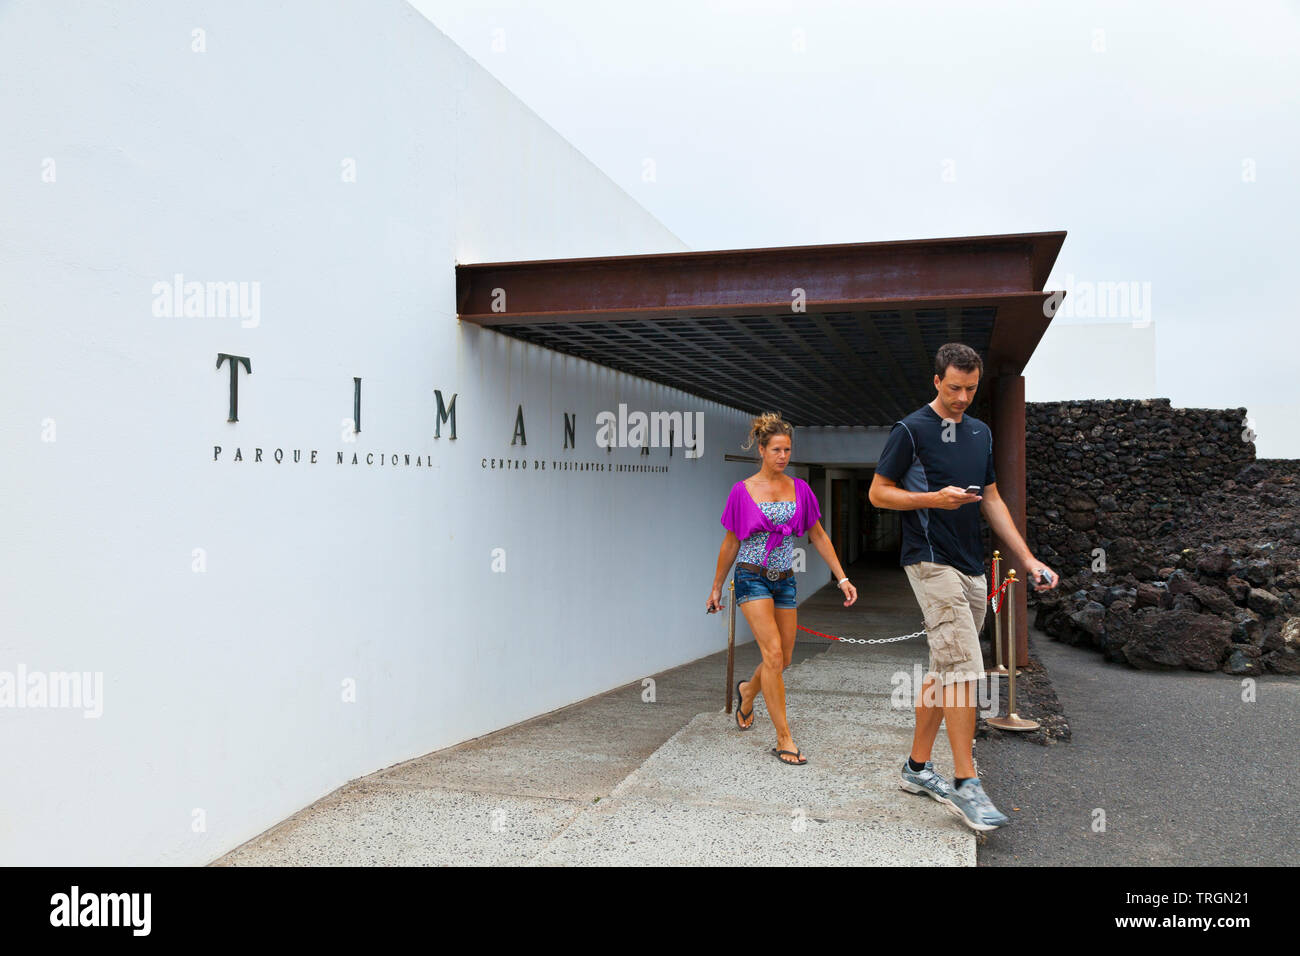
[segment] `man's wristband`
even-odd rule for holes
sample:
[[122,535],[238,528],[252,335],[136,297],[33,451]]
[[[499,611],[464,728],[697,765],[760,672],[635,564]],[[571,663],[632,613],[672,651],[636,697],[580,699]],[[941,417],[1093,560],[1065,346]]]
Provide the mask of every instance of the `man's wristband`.
[[841,585],[846,581],[848,580],[847,576],[846,576],[837,581],[837,586]]

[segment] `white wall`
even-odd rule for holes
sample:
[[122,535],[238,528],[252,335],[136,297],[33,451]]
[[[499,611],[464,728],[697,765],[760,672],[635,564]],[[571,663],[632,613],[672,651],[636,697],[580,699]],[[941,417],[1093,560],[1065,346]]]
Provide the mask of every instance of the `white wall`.
[[[0,173],[5,184],[0,232],[0,376],[4,382],[0,571],[0,672],[102,672],[102,717],[87,719],[75,708],[13,709],[0,714],[0,748],[13,772],[0,790],[0,864],[192,864],[210,861],[352,778],[524,719],[726,646],[723,620],[701,614],[723,532],[718,520],[728,487],[753,467],[721,460],[740,445],[747,423],[741,413],[456,322],[454,263],[681,250],[678,240],[401,0],[215,4],[158,1],[114,6],[13,3],[0,10]],[[634,450],[597,450],[593,416],[618,405],[706,412],[705,458],[687,462],[676,449],[667,475],[484,470],[483,457],[509,457],[516,404],[525,404],[529,459],[641,462]],[[153,285],[178,273],[197,281],[257,282],[262,300],[255,327],[235,317],[156,317]],[[228,371],[214,369],[218,351],[251,357],[252,375],[240,374],[239,423],[227,423]],[[335,464],[336,451],[429,456],[433,467]],[[458,439],[434,439],[434,389],[456,396]],[[352,445],[340,423],[352,414],[352,376],[363,377],[362,433]],[[563,412],[577,413],[579,448],[562,450]],[[251,461],[255,448],[286,450],[286,462]],[[317,450],[318,463],[292,462],[292,449]],[[344,158],[356,160],[356,183],[341,181]],[[193,28],[205,30],[206,53],[191,50]],[[506,572],[492,571],[492,549],[505,549]],[[342,702],[344,681],[355,681],[356,702]]]

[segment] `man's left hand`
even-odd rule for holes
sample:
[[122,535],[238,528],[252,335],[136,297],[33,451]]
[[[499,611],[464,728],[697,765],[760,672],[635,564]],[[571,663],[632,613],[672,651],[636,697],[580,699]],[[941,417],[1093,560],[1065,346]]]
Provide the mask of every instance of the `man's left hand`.
[[[1031,578],[1036,592],[1054,589],[1059,584],[1060,578],[1053,570],[1040,562],[1035,561],[1027,563],[1031,570]],[[1043,572],[1050,576],[1050,583],[1042,583],[1041,576]]]

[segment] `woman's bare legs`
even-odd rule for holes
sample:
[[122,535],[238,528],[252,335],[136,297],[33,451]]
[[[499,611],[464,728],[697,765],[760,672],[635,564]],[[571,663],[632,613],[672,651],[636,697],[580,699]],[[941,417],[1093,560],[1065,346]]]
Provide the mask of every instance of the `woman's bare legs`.
[[[752,703],[759,689],[763,692],[769,715],[777,734],[777,750],[796,751],[786,716],[785,693],[782,672],[790,661],[793,649],[796,611],[792,609],[775,609],[771,599],[757,599],[741,603],[741,608],[760,648],[762,660],[750,681],[741,683],[741,709],[752,713]],[[782,760],[792,763],[796,761],[783,756]],[[750,700],[750,706],[745,706],[745,698]]]
[[[797,608],[777,608],[773,607],[776,624],[780,633],[783,664],[783,669],[790,667],[797,629]],[[762,677],[763,665],[761,661],[749,680],[741,682],[741,710],[751,715],[747,724],[742,717],[739,721],[746,727],[751,726],[755,718],[753,714],[753,703],[762,691]]]

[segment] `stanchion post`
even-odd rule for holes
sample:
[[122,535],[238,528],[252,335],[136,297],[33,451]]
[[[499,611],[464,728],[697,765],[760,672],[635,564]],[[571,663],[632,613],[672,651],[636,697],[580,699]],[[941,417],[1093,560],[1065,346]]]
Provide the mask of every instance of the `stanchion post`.
[[729,603],[728,624],[727,662],[726,671],[726,712],[728,716],[732,714],[734,666],[735,607],[734,590],[734,578],[728,585]]
[[996,666],[988,673],[995,677],[1003,677],[1007,675],[1007,670],[1003,663],[1002,642],[1002,619],[1001,610],[1006,602],[997,598],[999,588],[1001,583],[1000,550],[994,550],[992,564],[992,587],[991,592],[994,596],[994,638]]
[[1008,645],[1008,717],[995,717],[988,719],[987,723],[999,729],[1013,731],[1032,731],[1040,726],[1037,721],[1021,718],[1016,712],[1015,694],[1016,658],[1014,589],[1017,583],[1015,569],[1010,569],[1007,576],[1007,593],[1003,599],[1008,611],[1008,632],[1011,636]]

